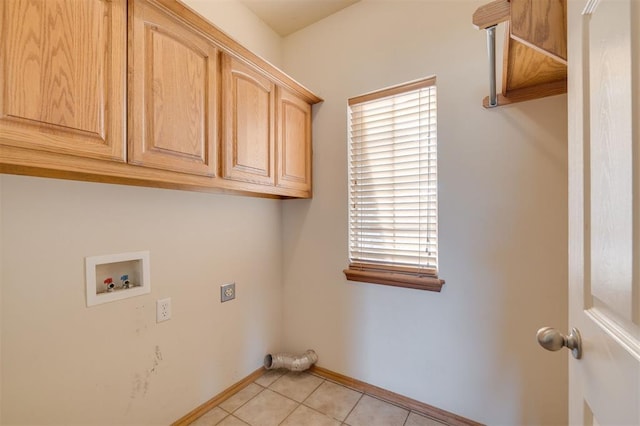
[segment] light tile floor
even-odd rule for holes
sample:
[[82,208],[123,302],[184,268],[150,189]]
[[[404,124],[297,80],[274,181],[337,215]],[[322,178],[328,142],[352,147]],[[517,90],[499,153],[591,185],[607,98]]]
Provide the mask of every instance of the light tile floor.
[[268,370],[259,378],[211,410],[191,424],[195,426],[215,425],[226,426],[278,426],[337,426],[341,425],[358,426],[442,426],[442,423],[427,417],[308,373],[296,373],[283,370]]

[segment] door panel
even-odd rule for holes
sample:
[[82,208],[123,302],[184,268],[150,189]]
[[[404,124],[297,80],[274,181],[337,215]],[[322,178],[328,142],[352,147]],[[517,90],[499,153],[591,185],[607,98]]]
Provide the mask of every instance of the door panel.
[[129,116],[130,135],[129,140],[130,162],[149,167],[207,176],[214,176],[217,168],[217,136],[218,50],[207,38],[142,0],[132,1],[133,17],[131,28],[133,73],[130,78],[131,110]]
[[275,112],[275,85],[256,70],[236,59],[225,55],[223,59],[223,159],[223,176],[228,179],[263,184],[274,185],[275,181]]
[[632,249],[633,241],[632,226],[633,154],[631,134],[632,127],[631,116],[630,20],[624,19],[629,13],[629,3],[617,1],[599,4],[587,23],[589,37],[587,43],[590,104],[588,112],[590,138],[591,224],[591,294],[604,311],[613,313],[627,320],[631,320],[633,293]]
[[3,30],[0,48],[0,136],[2,143],[27,148],[59,152],[89,157],[125,161],[125,131],[126,25],[126,0],[17,0],[0,2],[0,26]]
[[310,191],[311,187],[311,106],[307,103],[281,87],[278,94],[278,174],[277,185],[280,187]]
[[639,3],[634,0],[570,1],[569,4],[569,247],[569,265],[570,325],[580,328],[583,340],[583,359],[570,361],[570,424],[640,425],[640,324],[638,320],[640,264],[640,205],[638,201],[640,193],[639,131],[640,127],[638,60],[640,56],[638,33],[640,25]]

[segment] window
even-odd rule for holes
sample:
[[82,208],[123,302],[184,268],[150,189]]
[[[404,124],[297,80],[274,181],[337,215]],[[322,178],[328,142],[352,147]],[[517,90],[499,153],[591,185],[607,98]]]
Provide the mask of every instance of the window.
[[431,77],[349,99],[349,267],[344,272],[348,280],[440,291],[444,281],[438,278],[437,225],[437,162],[436,91],[435,78]]

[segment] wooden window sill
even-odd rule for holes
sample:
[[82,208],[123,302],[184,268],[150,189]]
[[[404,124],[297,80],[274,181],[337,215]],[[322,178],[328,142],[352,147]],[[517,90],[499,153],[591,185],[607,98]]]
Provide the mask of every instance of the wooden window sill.
[[357,269],[346,269],[343,271],[348,281],[354,281],[393,286],[440,292],[445,281],[435,276],[428,276],[387,271],[376,271]]

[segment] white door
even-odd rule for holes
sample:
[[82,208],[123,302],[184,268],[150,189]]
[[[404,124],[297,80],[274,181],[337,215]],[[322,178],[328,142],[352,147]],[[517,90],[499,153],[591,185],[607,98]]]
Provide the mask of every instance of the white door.
[[569,114],[569,327],[578,327],[582,336],[582,359],[569,358],[569,422],[576,425],[640,425],[640,0],[568,0]]

